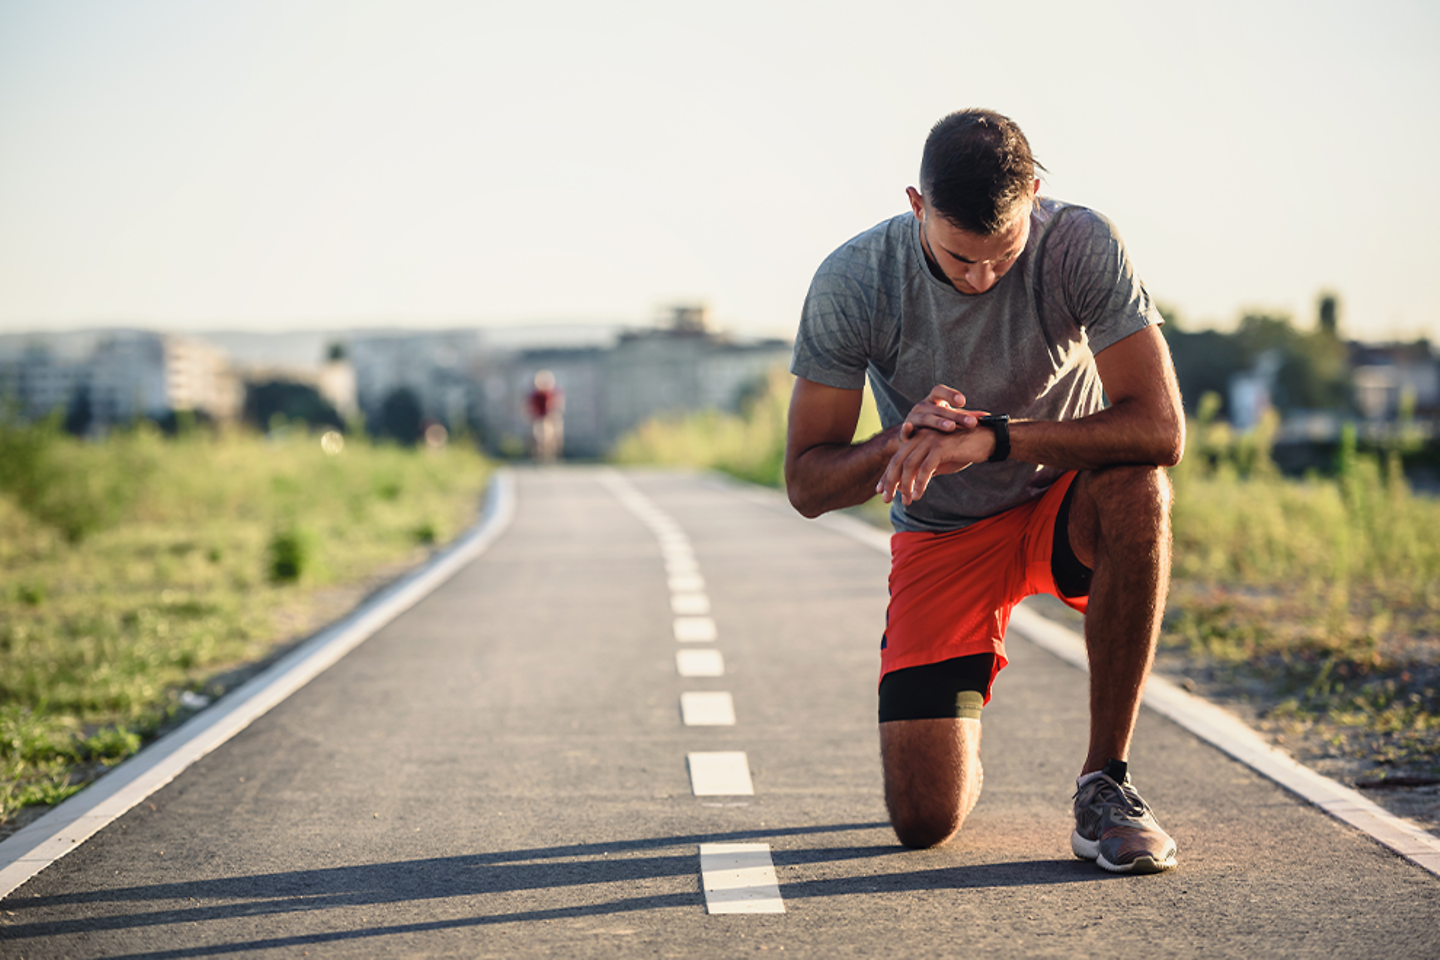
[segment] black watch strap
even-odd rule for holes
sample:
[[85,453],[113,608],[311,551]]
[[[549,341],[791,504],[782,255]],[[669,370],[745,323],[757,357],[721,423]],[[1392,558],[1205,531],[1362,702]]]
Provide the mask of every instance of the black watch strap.
[[979,425],[990,428],[995,435],[996,445],[987,462],[999,462],[1007,460],[1010,454],[1009,423],[1009,416],[1005,414],[981,416],[978,421]]

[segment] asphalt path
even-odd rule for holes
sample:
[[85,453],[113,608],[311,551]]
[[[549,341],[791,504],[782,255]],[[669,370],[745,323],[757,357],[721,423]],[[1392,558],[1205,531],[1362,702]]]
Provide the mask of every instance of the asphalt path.
[[[1440,880],[1145,710],[1131,761],[1137,783],[1179,845],[1180,868],[1156,877],[1111,876],[1069,853],[1070,799],[1086,736],[1084,674],[1015,635],[985,718],[985,791],[962,835],[943,848],[917,852],[898,847],[884,820],[875,725],[877,648],[886,599],[887,558],[823,525],[802,520],[779,501],[704,475],[561,468],[520,473],[517,518],[486,553],[279,706],[0,902],[0,957],[386,956],[983,956],[1440,957]],[[752,791],[695,795],[697,754],[740,754]],[[688,662],[719,676],[680,676],[676,652],[701,653]]]

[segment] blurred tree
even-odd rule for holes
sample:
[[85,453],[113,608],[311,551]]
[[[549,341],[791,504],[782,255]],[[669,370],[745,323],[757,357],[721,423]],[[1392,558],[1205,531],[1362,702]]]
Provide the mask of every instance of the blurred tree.
[[76,391],[71,400],[64,419],[63,428],[66,432],[74,436],[83,437],[89,432],[94,420],[89,385],[83,383]]
[[1211,393],[1220,400],[1220,408],[1210,413],[1227,417],[1226,402],[1230,377],[1245,368],[1248,362],[1241,345],[1235,337],[1213,330],[1186,332],[1179,310],[1168,304],[1156,304],[1166,321],[1161,330],[1170,346],[1186,412],[1193,417],[1198,416],[1202,397]]
[[401,387],[391,392],[382,403],[379,420],[375,425],[376,435],[396,440],[404,446],[413,446],[421,436],[423,413],[418,397],[408,388]]
[[1289,316],[1258,313],[1247,313],[1242,317],[1236,335],[1248,362],[1262,353],[1274,349],[1284,352],[1293,348],[1300,335],[1293,325]]
[[344,430],[344,420],[331,404],[311,385],[287,381],[275,381],[247,384],[243,420],[263,431],[268,428],[273,418],[279,415],[289,422],[300,421],[312,427],[331,427],[338,430]]
[[1303,391],[1297,384],[1296,392],[1302,401],[1299,405],[1313,409],[1351,409],[1353,405],[1353,387],[1349,347],[1339,335],[1338,319],[1339,299],[1332,294],[1322,295],[1318,303],[1316,329],[1302,338],[1300,353],[1306,372]]
[[[1349,387],[1348,353],[1344,344],[1335,334],[1326,330],[1322,321],[1313,332],[1305,333],[1296,329],[1288,316],[1250,314],[1243,318],[1238,332],[1248,364],[1266,350],[1278,350],[1282,358],[1272,397],[1273,404],[1283,411],[1305,409],[1331,409],[1349,407]],[[1335,307],[1331,297],[1330,315],[1333,320]]]
[[1233,335],[1212,330],[1187,332],[1174,307],[1159,306],[1167,321],[1162,329],[1170,345],[1187,413],[1195,416],[1201,396],[1211,391],[1223,399],[1219,414],[1229,419],[1229,385],[1234,375],[1254,369],[1262,356],[1272,351],[1280,358],[1271,392],[1271,403],[1281,411],[1312,409],[1350,409],[1352,396],[1347,345],[1339,337],[1338,324],[1339,302],[1335,295],[1326,293],[1318,299],[1316,330],[1307,333],[1297,329],[1288,314],[1245,313]]
[[162,414],[148,418],[166,435],[172,437],[186,436],[194,433],[200,428],[214,428],[214,419],[206,410],[170,410]]
[[1339,303],[1338,298],[1334,293],[1321,293],[1317,307],[1317,328],[1318,332],[1333,339],[1339,339],[1338,322],[1338,315]]

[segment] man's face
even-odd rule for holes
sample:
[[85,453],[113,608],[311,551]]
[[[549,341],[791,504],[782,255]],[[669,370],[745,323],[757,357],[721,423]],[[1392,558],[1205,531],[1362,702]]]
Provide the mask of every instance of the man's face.
[[1015,216],[1007,226],[996,234],[984,236],[962,230],[926,206],[920,194],[912,187],[907,190],[915,216],[921,221],[921,237],[927,252],[954,286],[963,294],[972,295],[986,293],[1011,269],[1024,249],[1030,232],[1029,206]]

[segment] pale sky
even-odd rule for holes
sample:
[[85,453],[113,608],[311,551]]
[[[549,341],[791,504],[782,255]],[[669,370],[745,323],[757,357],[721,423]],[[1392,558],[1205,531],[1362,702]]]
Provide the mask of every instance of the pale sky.
[[1321,289],[1341,295],[1343,332],[1366,339],[1440,335],[1440,299],[1431,284],[1440,191],[1428,165],[1440,156],[1440,4],[1429,2],[1037,2],[1026,4],[943,2],[563,2],[0,0],[0,332],[123,324],[166,328],[275,330],[383,324],[421,327],[650,320],[669,302],[706,301],[721,324],[746,333],[791,335],[813,270],[838,243],[903,209],[926,132],[939,116],[965,106],[989,106],[1017,119],[1049,172],[1042,192],[1101,210],[1117,223],[1152,296],[1179,307],[1192,325],[1230,325],[1244,308],[1291,312],[1308,328]]

